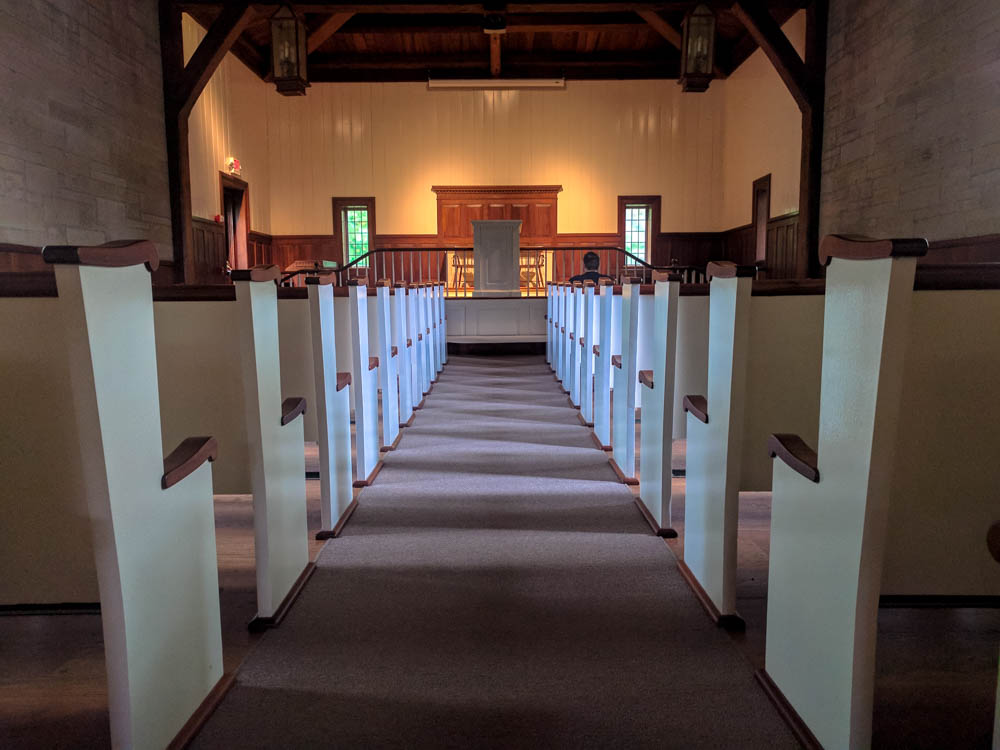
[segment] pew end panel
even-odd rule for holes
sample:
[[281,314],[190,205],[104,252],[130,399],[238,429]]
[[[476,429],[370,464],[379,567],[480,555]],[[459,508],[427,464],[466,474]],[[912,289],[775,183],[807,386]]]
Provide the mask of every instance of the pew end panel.
[[684,439],[687,435],[687,421],[682,402],[685,394],[707,392],[708,362],[709,294],[685,294],[684,284],[678,301],[674,407],[673,412],[673,439]]
[[0,302],[0,440],[0,464],[3,468],[4,491],[0,507],[0,527],[3,531],[0,552],[0,605],[76,603],[94,603],[100,599],[71,382],[70,362],[65,346],[62,308],[57,297],[1,297]]
[[[281,371],[281,388],[283,394],[306,394],[307,400],[312,408],[313,400],[308,394],[315,394],[316,390],[310,322],[310,313],[308,299],[283,299],[278,297],[278,316]],[[318,410],[310,408],[304,414],[304,433],[306,442],[318,442]]]

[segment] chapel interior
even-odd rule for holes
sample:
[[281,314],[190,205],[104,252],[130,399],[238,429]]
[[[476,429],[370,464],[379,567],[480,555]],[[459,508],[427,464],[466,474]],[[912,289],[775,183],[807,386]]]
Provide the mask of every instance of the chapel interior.
[[9,0],[0,4],[0,741],[2,748],[827,748],[1000,748],[1000,4],[989,0],[690,0],[678,2],[270,2],[199,0]]

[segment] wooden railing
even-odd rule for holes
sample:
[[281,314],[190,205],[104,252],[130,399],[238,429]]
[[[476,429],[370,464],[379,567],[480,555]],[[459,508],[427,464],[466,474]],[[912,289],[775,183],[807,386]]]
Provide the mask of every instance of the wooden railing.
[[[472,247],[421,247],[417,248],[389,248],[370,251],[342,267],[327,261],[296,262],[289,266],[282,278],[282,284],[294,286],[302,285],[306,276],[322,273],[334,273],[338,287],[357,280],[373,287],[380,279],[387,279],[395,285],[403,282],[414,283],[437,282],[445,284],[446,296],[453,298],[472,296],[474,285],[474,257]],[[614,279],[616,283],[632,278],[651,283],[654,270],[680,273],[685,283],[700,283],[706,280],[704,267],[679,265],[655,266],[617,247],[569,246],[535,246],[520,248],[520,289],[522,297],[545,297],[547,283],[562,283],[586,271],[583,258],[590,252],[599,257],[598,272]]]

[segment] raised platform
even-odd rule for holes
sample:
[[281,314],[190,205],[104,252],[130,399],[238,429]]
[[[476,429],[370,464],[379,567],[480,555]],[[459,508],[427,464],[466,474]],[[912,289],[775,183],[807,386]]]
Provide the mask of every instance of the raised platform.
[[445,299],[448,333],[447,338],[448,344],[544,343],[546,339],[546,316],[547,299],[543,297],[483,297]]

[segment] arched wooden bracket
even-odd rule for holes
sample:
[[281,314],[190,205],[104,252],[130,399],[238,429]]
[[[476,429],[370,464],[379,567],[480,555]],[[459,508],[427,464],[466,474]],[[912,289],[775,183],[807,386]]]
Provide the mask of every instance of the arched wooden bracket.
[[599,347],[599,345],[595,344],[592,348],[593,354],[596,356],[600,356]]
[[929,248],[928,242],[925,238],[877,239],[856,235],[831,235],[824,236],[820,243],[819,254],[820,265],[825,266],[834,258],[853,260],[871,260],[892,257],[920,257],[926,255]]
[[398,347],[396,346],[392,346],[391,349],[391,357],[396,357],[398,354]]
[[593,280],[588,279],[583,282],[583,286],[586,287],[595,287]]
[[42,248],[41,254],[44,261],[51,264],[67,264],[100,267],[126,267],[144,263],[151,273],[159,267],[159,256],[154,244],[147,240],[118,240],[94,246],[48,245]]
[[575,340],[575,337],[573,332],[570,332],[569,335],[569,340],[571,341]]
[[431,330],[430,328],[426,328],[426,333],[428,336],[431,332]]
[[370,371],[375,369],[379,367],[379,357],[369,357],[368,370]]
[[585,337],[581,337],[579,340],[579,345],[583,347],[584,345],[585,347]]
[[231,271],[231,279],[234,281],[244,281],[261,282],[270,281],[277,282],[280,277],[280,268],[276,265],[260,265],[247,269],[239,269]]
[[391,288],[393,286],[391,281],[386,278],[378,280],[377,285],[379,287],[387,287]]
[[716,277],[721,278],[752,278],[756,272],[756,268],[751,265],[738,265],[730,261],[714,261],[707,264],[706,275],[709,280]]
[[1000,521],[996,521],[990,528],[987,535],[987,545],[991,555],[1000,564]]
[[610,286],[614,287],[614,283],[613,279],[607,278],[602,278],[598,280],[598,285],[603,287],[606,286]]
[[306,399],[303,397],[289,397],[282,402],[281,426],[287,425],[300,415],[306,414]]
[[422,341],[423,337],[423,334],[418,333],[417,338],[418,341]]
[[708,425],[709,420],[706,396],[699,395],[686,395],[683,400],[682,404],[684,411],[692,414],[695,418]]
[[616,367],[620,369],[622,368],[622,360],[621,355],[612,355],[611,362],[612,366]]
[[214,461],[218,454],[218,444],[215,438],[207,436],[185,438],[164,460],[164,472],[161,479],[161,488],[165,490],[179,482],[192,473],[206,461]]
[[562,326],[560,330],[561,333],[565,333],[566,331],[565,326]]
[[767,440],[767,448],[769,456],[773,458],[777,457],[784,461],[788,466],[811,481],[818,483],[820,478],[817,466],[817,453],[804,442],[797,434],[772,434]]
[[350,372],[337,372],[336,391],[339,391],[346,387],[350,386],[352,382],[352,376]]
[[653,372],[652,370],[640,370],[638,374],[638,382],[643,385],[651,389],[654,389]]
[[406,341],[406,347],[408,348],[412,347],[412,338],[407,338]]
[[310,285],[329,285],[335,283],[335,274],[332,272],[327,272],[316,275],[307,276],[305,279],[305,284]]

